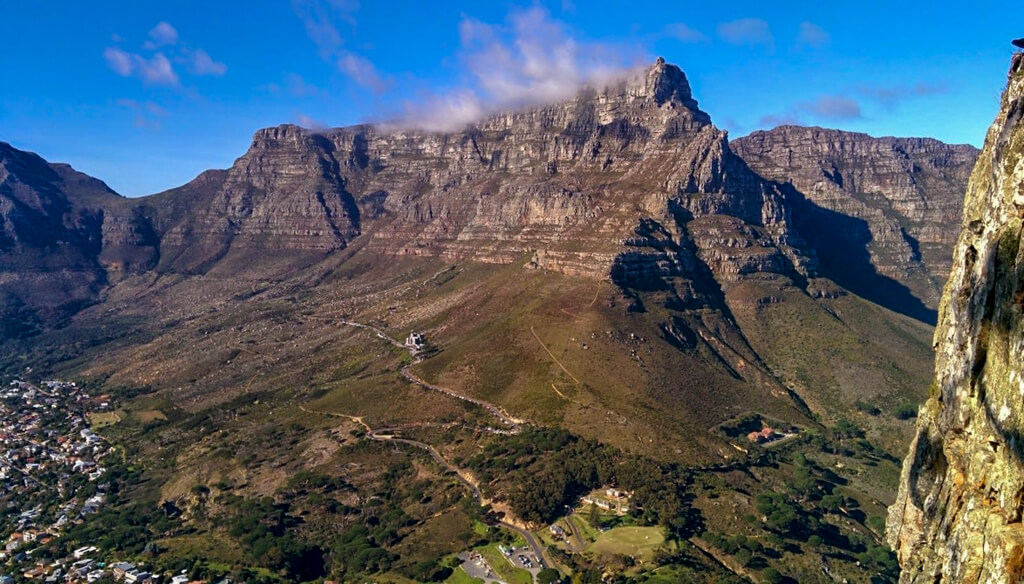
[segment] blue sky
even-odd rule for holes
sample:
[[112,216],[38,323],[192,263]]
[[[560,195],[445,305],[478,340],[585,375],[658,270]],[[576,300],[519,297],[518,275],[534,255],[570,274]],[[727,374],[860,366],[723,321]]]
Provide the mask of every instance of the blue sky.
[[574,85],[664,57],[684,68],[702,108],[735,137],[780,123],[795,122],[867,132],[876,135],[932,136],[949,142],[980,144],[996,111],[1014,37],[1024,36],[1024,2],[861,2],[857,3],[783,2],[593,2],[562,0],[535,3],[449,2],[430,7],[420,1],[301,0],[270,2],[175,2],[4,1],[1,25],[0,139],[101,178],[125,196],[145,195],[182,184],[207,168],[226,168],[247,149],[255,129],[290,122],[312,127],[395,119],[433,129],[450,128],[494,109],[559,98]]

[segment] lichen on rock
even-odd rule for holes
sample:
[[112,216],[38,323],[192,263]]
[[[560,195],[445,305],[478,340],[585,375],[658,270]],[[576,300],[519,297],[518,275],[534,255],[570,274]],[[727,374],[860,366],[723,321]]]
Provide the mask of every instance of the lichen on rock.
[[1024,581],[1024,317],[1024,252],[1021,245],[1024,210],[1024,54],[1016,54],[1013,59],[999,114],[986,135],[985,147],[972,174],[964,206],[963,229],[954,252],[954,264],[943,295],[935,337],[937,393],[923,406],[909,456],[905,459],[898,498],[890,510],[886,536],[897,553],[903,570],[900,582],[958,582],[999,583]]

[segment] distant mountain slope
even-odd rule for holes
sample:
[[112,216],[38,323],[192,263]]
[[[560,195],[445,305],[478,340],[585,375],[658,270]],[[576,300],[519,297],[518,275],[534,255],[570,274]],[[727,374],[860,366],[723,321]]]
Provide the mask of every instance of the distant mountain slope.
[[811,242],[820,257],[822,274],[861,295],[887,307],[933,322],[942,285],[949,273],[955,230],[949,228],[960,220],[963,190],[979,151],[971,145],[949,145],[929,138],[875,138],[864,134],[810,127],[782,126],[769,131],[760,131],[733,141],[731,146],[752,168],[766,178],[790,185],[793,191],[791,199],[794,220],[800,233]]
[[18,150],[0,141],[0,322],[0,336],[28,334],[49,322],[62,319],[96,298],[100,291],[126,267],[148,267],[158,245],[155,235],[144,218],[133,210],[130,202],[115,193],[101,181],[76,171],[66,164],[51,164],[34,154]]

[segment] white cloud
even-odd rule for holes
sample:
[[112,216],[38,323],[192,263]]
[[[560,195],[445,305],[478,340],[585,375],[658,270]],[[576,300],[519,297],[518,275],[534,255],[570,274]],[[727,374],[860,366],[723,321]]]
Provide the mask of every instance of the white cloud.
[[346,75],[359,85],[372,91],[378,94],[382,93],[390,87],[390,82],[381,75],[372,62],[366,58],[350,53],[341,56],[338,60],[338,68]]
[[647,56],[633,47],[583,42],[576,39],[563,23],[555,19],[542,7],[512,10],[504,23],[497,25],[466,17],[459,23],[460,49],[454,58],[465,75],[461,84],[445,92],[428,92],[414,101],[407,101],[399,125],[435,131],[458,130],[498,110],[560,101],[572,96],[586,83],[601,84],[622,76]]
[[189,52],[190,56],[190,70],[196,75],[204,76],[202,75],[222,76],[227,72],[227,66],[223,63],[215,61],[203,49],[197,49]]
[[296,121],[298,125],[304,128],[316,131],[320,131],[329,128],[326,124],[319,120],[302,113],[299,113],[296,117]]
[[161,22],[149,32],[150,37],[156,42],[165,45],[175,44],[178,40],[178,33],[176,29],[167,22]]
[[[223,76],[228,69],[224,63],[216,61],[203,49],[193,48],[184,43],[179,43],[178,31],[167,22],[161,22],[149,31],[150,40],[142,44],[143,53],[129,52],[117,46],[107,47],[102,54],[109,68],[119,75],[136,77],[148,85],[176,87],[180,85],[180,78],[172,62],[184,66],[191,74],[199,76]],[[167,47],[163,50],[157,52],[157,47]],[[116,40],[122,38],[115,35]]]
[[161,53],[157,53],[148,59],[134,55],[135,59],[135,67],[138,75],[145,82],[158,85],[176,86],[179,82],[179,77],[175,72],[169,60]]
[[810,22],[801,22],[797,38],[797,42],[798,46],[805,46],[813,48],[823,48],[831,43],[831,37],[828,32],[823,29],[819,26]]
[[109,68],[119,75],[124,76],[130,76],[133,70],[132,55],[124,51],[117,47],[109,47],[104,50],[103,55]]
[[718,24],[717,30],[718,36],[728,43],[738,46],[762,46],[770,51],[774,51],[775,43],[769,24],[765,20],[754,18],[746,18]]
[[151,40],[146,42],[142,47],[148,50],[154,50],[160,47],[172,45],[178,43],[178,33],[176,28],[164,21],[157,24],[154,28],[149,31],[149,36]]
[[108,47],[103,54],[108,66],[117,74],[123,76],[136,76],[148,85],[177,86],[179,82],[179,78],[166,56],[161,53],[157,53],[148,58],[138,54],[127,52],[117,47]]
[[441,132],[457,130],[483,118],[490,112],[485,102],[474,92],[467,89],[450,91],[445,94],[429,94],[414,103],[407,103],[405,112],[396,125],[413,127],[433,132]]

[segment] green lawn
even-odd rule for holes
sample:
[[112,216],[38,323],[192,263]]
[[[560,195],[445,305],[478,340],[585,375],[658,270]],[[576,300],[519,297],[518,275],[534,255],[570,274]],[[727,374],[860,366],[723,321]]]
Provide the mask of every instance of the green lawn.
[[650,562],[653,558],[655,550],[665,541],[662,529],[658,527],[619,527],[607,531],[599,535],[597,539],[588,549],[596,553],[604,555],[619,554],[632,556],[645,562]]
[[495,544],[476,549],[480,553],[498,576],[501,579],[511,584],[532,584],[533,581],[532,576],[529,572],[523,569],[514,567],[509,561],[497,548]]
[[483,584],[485,580],[471,577],[460,565],[445,582],[445,584]]

